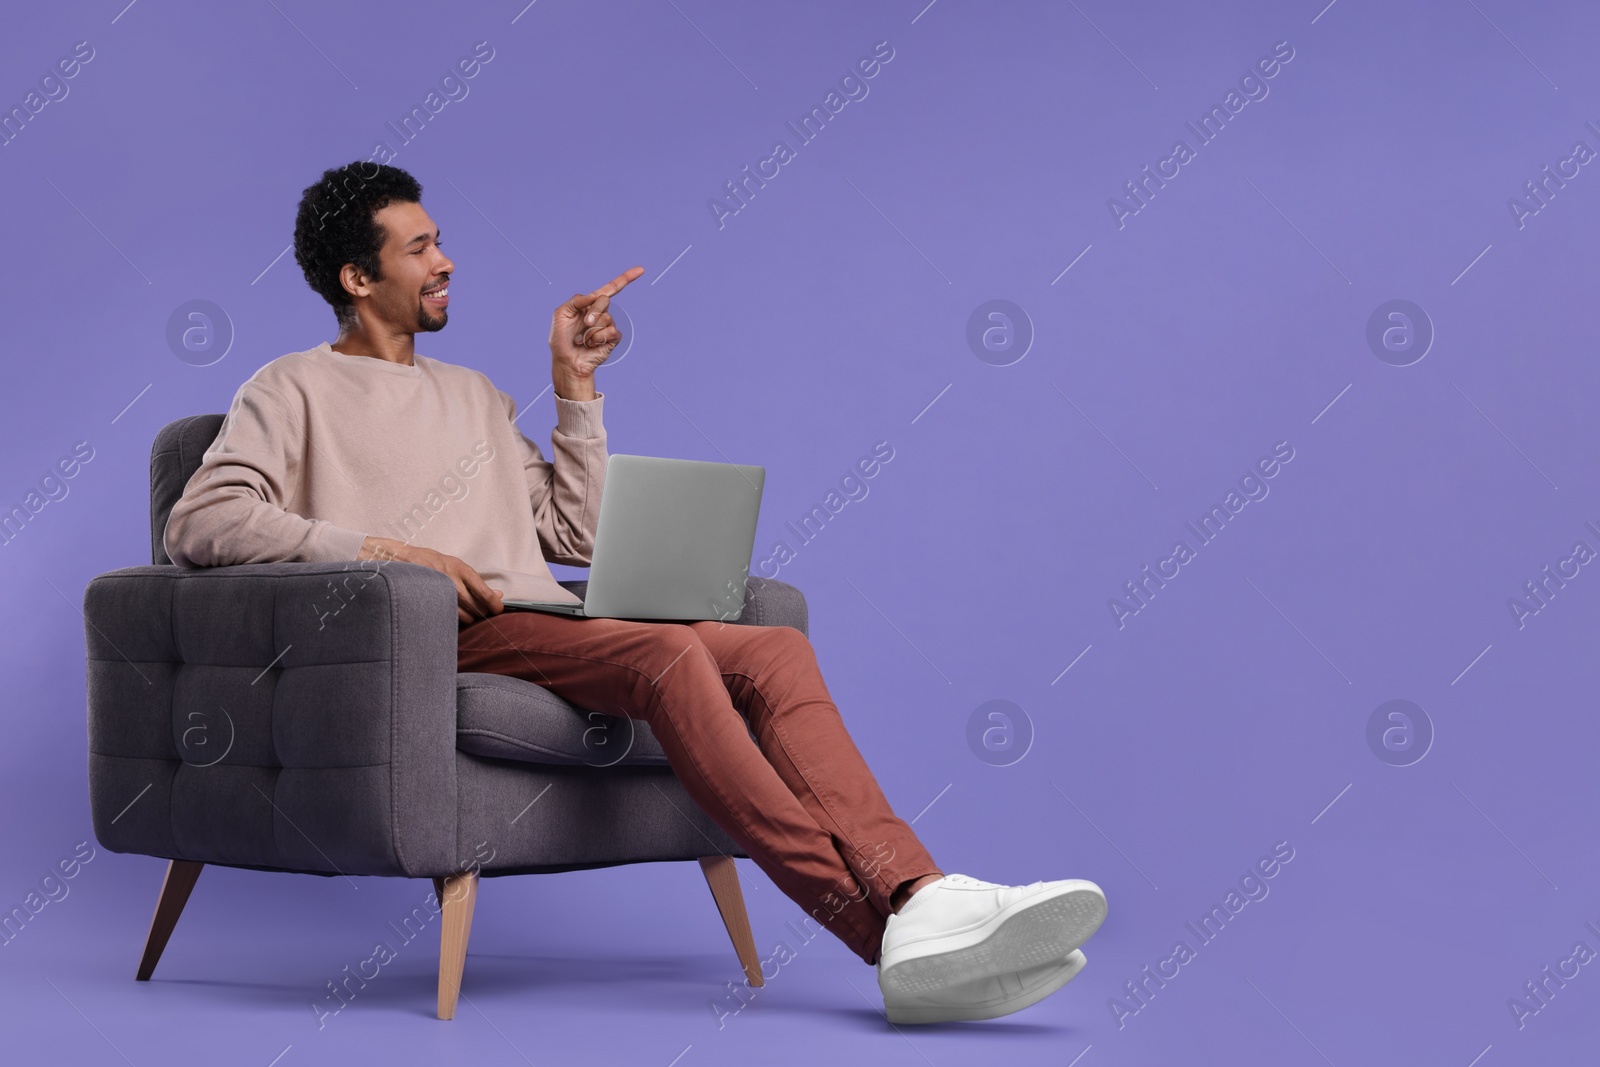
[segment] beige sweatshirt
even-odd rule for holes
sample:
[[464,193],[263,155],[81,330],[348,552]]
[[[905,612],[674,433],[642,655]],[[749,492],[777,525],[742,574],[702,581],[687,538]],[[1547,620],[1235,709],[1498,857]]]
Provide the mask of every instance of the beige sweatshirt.
[[163,535],[167,553],[176,565],[197,567],[263,562],[356,560],[366,535],[388,537],[462,558],[507,598],[576,603],[578,598],[558,585],[545,560],[582,567],[591,561],[607,458],[601,394],[586,402],[557,397],[552,462],[517,428],[515,402],[480,371],[415,354],[413,366],[336,352],[325,342],[308,351],[291,353],[267,363],[239,388],[220,431],[171,512]]

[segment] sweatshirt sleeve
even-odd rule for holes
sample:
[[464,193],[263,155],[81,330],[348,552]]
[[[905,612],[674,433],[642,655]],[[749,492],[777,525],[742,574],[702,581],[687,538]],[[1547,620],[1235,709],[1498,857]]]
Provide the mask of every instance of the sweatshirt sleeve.
[[306,444],[303,423],[279,392],[253,378],[240,386],[220,431],[169,514],[164,533],[166,553],[178,566],[201,567],[270,562],[318,562],[356,559],[367,534],[289,512],[285,507],[302,477]]
[[547,561],[573,566],[587,566],[591,563],[608,455],[602,416],[603,393],[589,401],[576,401],[554,396],[558,420],[552,436],[553,462],[546,459],[537,445],[522,434],[515,423],[516,403],[508,394],[496,389],[512,423],[511,430],[520,443],[525,480],[542,550]]

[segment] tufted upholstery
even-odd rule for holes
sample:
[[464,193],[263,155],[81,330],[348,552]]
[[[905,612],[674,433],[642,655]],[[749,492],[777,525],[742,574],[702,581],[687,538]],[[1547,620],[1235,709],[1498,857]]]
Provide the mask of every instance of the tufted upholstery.
[[[586,712],[519,678],[456,671],[456,592],[447,575],[416,564],[270,563],[194,569],[172,566],[161,542],[167,516],[221,425],[221,414],[180,419],[161,430],[151,453],[152,564],[97,575],[85,591],[90,799],[96,837],[109,850],[223,865],[328,874],[442,877],[477,861],[489,876],[743,852],[689,800],[644,722]],[[787,583],[751,578],[739,624],[808,626],[804,597]]]
[[456,793],[454,750],[454,585],[445,574],[412,564],[392,564],[346,609],[319,622],[308,609],[347,565],[276,563],[217,568],[136,567],[97,576],[86,591],[91,792],[97,834],[108,848],[206,862],[349,873],[417,873],[454,862],[455,812],[443,801]]

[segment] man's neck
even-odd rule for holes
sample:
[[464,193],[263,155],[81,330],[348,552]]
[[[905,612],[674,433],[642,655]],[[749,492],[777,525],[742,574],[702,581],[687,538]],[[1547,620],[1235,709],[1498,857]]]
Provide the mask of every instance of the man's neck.
[[415,365],[414,352],[414,334],[408,333],[376,336],[366,331],[358,329],[353,330],[341,329],[337,339],[329,345],[333,351],[341,354],[372,357],[407,366]]

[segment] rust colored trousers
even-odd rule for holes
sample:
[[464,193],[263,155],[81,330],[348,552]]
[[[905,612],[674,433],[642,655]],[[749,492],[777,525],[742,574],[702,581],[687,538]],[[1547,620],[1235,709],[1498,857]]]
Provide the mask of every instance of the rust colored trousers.
[[785,894],[869,964],[876,963],[893,893],[904,881],[942,872],[908,824],[895,815],[830,698],[808,638],[793,627],[738,625],[713,620],[684,623],[572,617],[528,611],[505,611],[459,628],[458,671],[507,674],[534,682],[582,709],[646,721],[687,793]]

